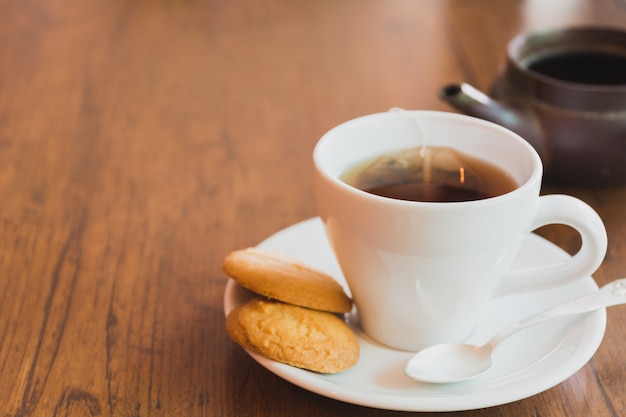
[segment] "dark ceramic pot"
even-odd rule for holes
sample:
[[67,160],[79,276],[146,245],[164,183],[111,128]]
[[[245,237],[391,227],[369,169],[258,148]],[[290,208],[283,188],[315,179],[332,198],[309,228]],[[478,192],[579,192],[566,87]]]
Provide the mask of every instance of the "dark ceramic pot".
[[441,88],[440,97],[462,112],[498,123],[518,133],[536,148],[544,163],[545,177],[550,180],[575,184],[592,185],[626,183],[626,32],[615,28],[593,27],[575,27],[519,35],[510,42],[506,62],[494,82],[490,96],[484,94],[467,84],[452,84]]

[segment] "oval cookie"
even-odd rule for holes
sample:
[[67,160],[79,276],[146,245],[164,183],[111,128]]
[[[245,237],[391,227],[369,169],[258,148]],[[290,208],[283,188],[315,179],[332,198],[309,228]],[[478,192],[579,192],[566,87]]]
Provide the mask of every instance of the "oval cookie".
[[349,312],[352,308],[352,301],[345,293],[342,287],[330,276],[298,261],[276,252],[263,251],[255,248],[250,248],[232,252],[226,256],[223,265],[224,272],[245,288],[269,298],[304,307],[337,313]]
[[350,328],[339,318],[331,313],[304,308],[280,302],[253,299],[232,311],[228,316],[226,322],[226,329],[233,340],[242,347],[283,363],[321,373],[336,373],[348,369],[358,361],[359,349],[357,338]]

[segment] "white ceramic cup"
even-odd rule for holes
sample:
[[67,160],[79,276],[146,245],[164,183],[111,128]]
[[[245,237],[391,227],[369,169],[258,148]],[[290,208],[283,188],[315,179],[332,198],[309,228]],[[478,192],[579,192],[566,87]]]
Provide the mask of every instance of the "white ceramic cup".
[[[588,276],[596,270],[605,256],[607,245],[606,231],[598,214],[585,203],[571,196],[559,195],[539,196],[542,177],[542,163],[536,151],[518,135],[496,124],[467,116],[443,112],[413,111],[379,113],[351,120],[332,129],[321,138],[314,151],[316,201],[332,247],[355,301],[361,326],[370,337],[381,343],[397,349],[414,351],[439,342],[463,341],[477,325],[482,309],[490,298],[510,293],[558,286]],[[511,192],[487,199],[464,202],[413,202],[382,197],[365,192],[344,183],[339,177],[347,169],[365,159],[392,151],[421,145],[414,117],[423,125],[425,145],[451,147],[495,164],[513,176],[519,186]],[[537,227],[555,223],[569,225],[580,233],[583,242],[579,252],[561,263],[527,270],[510,271],[509,267],[524,239]]]

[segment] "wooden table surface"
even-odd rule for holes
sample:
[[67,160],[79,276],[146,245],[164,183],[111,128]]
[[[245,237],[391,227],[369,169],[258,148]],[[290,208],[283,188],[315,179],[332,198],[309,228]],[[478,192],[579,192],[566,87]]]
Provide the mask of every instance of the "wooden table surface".
[[[289,383],[260,366],[228,338],[224,326],[223,301],[226,279],[220,268],[223,257],[231,250],[254,245],[279,229],[317,215],[312,193],[312,148],[322,133],[347,119],[395,107],[453,111],[437,97],[437,89],[450,82],[465,81],[487,90],[502,59],[508,39],[524,30],[594,22],[626,28],[625,0],[420,0],[273,0],[267,1],[169,0],[0,0],[0,416],[396,416],[404,413],[374,409],[326,398]],[[566,381],[538,395],[506,405],[465,413],[469,416],[626,416],[626,308],[610,308],[605,338],[590,362]],[[626,274],[626,187],[588,188],[545,185],[544,192],[566,192],[591,203],[605,221],[610,238],[606,260],[594,276],[599,285]],[[577,236],[565,228],[551,227],[540,232],[570,251],[576,250]]]

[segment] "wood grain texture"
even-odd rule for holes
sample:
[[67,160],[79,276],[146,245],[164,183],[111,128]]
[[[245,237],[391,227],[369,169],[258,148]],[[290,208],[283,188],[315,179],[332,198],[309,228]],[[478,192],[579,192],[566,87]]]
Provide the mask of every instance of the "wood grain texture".
[[[0,417],[63,416],[394,416],[402,414],[350,405],[307,392],[265,371],[227,338],[221,304],[226,280],[220,269],[222,258],[231,250],[250,246],[285,226],[316,215],[312,194],[311,152],[316,141],[326,130],[350,118],[396,106],[415,109],[451,110],[437,98],[437,89],[452,81],[468,81],[486,90],[503,59],[506,42],[519,31],[554,26],[597,23],[626,27],[626,5],[623,0],[540,1],[458,0],[223,1],[213,0],[0,0]],[[625,309],[609,309],[606,338],[591,362],[567,381],[535,397],[504,406],[468,412],[466,416],[620,416],[626,414]],[[600,284],[623,275],[626,270],[626,188],[596,189],[551,187],[546,192],[568,192],[588,201],[606,221],[610,241],[606,260],[595,276]],[[577,237],[556,226],[541,233],[574,251]]]

